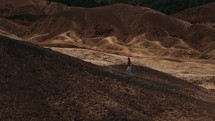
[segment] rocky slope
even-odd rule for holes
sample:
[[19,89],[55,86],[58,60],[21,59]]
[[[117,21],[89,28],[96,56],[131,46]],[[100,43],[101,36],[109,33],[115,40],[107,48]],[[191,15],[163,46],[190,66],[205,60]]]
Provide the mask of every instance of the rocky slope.
[[[138,67],[144,71],[144,77],[134,76],[133,80],[129,81],[119,73],[116,75],[107,71],[105,71],[103,67],[99,67],[83,61],[70,57],[28,43],[10,39],[6,37],[0,36],[0,67],[0,84],[1,82],[0,91],[0,120],[8,121],[12,120],[72,120],[76,121],[83,120],[92,120],[97,121],[101,120],[105,121],[114,120],[128,120],[133,121],[154,120],[158,121],[167,120],[203,120],[212,121],[214,120],[215,104],[214,100],[215,96],[214,92],[194,86],[184,81],[163,73],[147,68]],[[116,68],[122,68],[120,66]]]

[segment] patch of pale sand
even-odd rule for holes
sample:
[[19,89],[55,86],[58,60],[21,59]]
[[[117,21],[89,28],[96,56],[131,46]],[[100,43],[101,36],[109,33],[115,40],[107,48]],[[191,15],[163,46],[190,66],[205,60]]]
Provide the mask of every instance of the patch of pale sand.
[[[197,60],[193,61],[189,60],[185,60],[175,61],[170,59],[168,60],[165,59],[160,57],[154,57],[146,56],[144,57],[131,57],[132,63],[135,65],[148,67],[162,72],[170,74],[177,77],[199,85],[205,88],[215,89],[212,84],[208,85],[210,84],[204,83],[207,82],[212,78],[215,77],[215,64],[209,61],[205,61]],[[62,53],[71,56],[87,61],[93,63],[97,65],[105,66],[121,64],[126,64],[127,62],[127,56],[118,55],[106,53],[93,50],[76,48],[65,48],[51,47],[51,49]]]
[[[54,37],[47,41],[41,42],[41,44],[69,44],[78,43],[82,43],[82,40],[75,35],[74,32],[70,31],[68,31],[63,33],[62,33]],[[32,37],[26,37],[26,39],[32,41],[36,41],[38,37],[39,38],[44,37],[44,36],[48,36],[49,35],[47,32],[46,34],[42,34],[40,35],[36,34],[31,36]]]
[[0,35],[3,36],[13,39],[20,40],[21,41],[25,41],[23,39],[15,35],[5,31],[1,29],[0,30]]
[[[146,38],[145,34],[142,34],[142,35],[137,36],[132,39],[131,41],[130,41],[126,44],[130,50],[130,53],[132,53],[132,55],[138,56],[137,54],[141,54],[143,58],[145,56],[147,55],[147,56],[153,56],[153,55],[156,55],[159,56],[160,55],[160,56],[166,56],[166,55],[175,56],[177,57],[177,56],[185,56],[185,55],[188,55],[186,53],[194,53],[194,51],[183,40],[180,39],[177,39],[177,41],[175,41],[174,46],[172,46],[171,48],[168,48],[162,45],[162,42],[161,41],[151,41],[151,40],[149,40]],[[166,39],[176,39],[176,38],[169,36],[166,37]],[[137,51],[134,50],[134,47],[135,49],[140,49]],[[135,55],[135,53],[138,53]],[[140,55],[139,57],[141,57]]]
[[30,41],[34,41],[38,39],[37,38],[43,37],[49,35],[49,33],[44,33],[46,34],[36,34],[29,36],[25,36],[24,39],[26,39]]
[[72,42],[82,43],[82,40],[76,36],[74,32],[70,31],[63,33],[59,35],[52,40],[51,39],[51,44],[63,44],[72,43],[70,42],[74,43]]
[[204,75],[196,74],[178,74],[174,76],[190,81],[190,82],[199,83],[209,80],[213,79],[215,76],[214,74],[202,74]]
[[117,41],[116,37],[112,36],[113,37],[107,37],[101,40],[98,44],[99,45],[108,44],[109,46],[109,44],[113,45],[114,44],[118,44],[118,39]]
[[86,49],[74,48],[64,48],[54,47],[49,48],[52,49],[52,50],[60,52],[64,54],[78,58],[86,61],[91,62],[97,65],[106,66],[111,65],[122,64],[123,62],[123,60],[127,60],[127,57],[126,56],[122,56],[113,54],[105,53],[106,52],[101,52],[93,50]]
[[213,82],[208,81],[213,79],[214,77],[215,79],[215,74],[202,74],[204,75],[198,74],[177,74],[173,75],[175,76],[182,79],[186,80],[192,83],[194,83],[204,88],[209,89],[215,89],[215,83]]
[[148,40],[145,36],[145,34],[144,34],[142,35],[141,35],[134,37],[131,41],[126,44],[128,47],[133,48],[139,48],[143,50],[141,51],[145,50],[144,51],[149,53],[149,54],[153,55],[154,52],[155,54],[157,50],[160,50],[158,51],[163,50],[167,48],[163,47],[159,41],[152,41]]
[[206,82],[199,85],[200,86],[207,89],[215,89],[215,84],[214,83]]
[[111,37],[107,37],[98,42],[94,47],[94,48],[98,48],[99,50],[104,51],[104,50],[106,51],[110,51],[114,52],[112,51],[118,52],[122,52],[129,53],[129,51],[127,47],[120,44],[119,43],[119,42],[115,36],[109,36]]
[[[147,65],[151,68],[167,73],[182,79],[189,81],[189,82],[197,84],[203,87],[208,89],[208,84],[204,84],[209,80],[210,80],[215,77],[215,64],[209,63],[205,63],[207,62],[202,63],[201,61],[195,62],[177,62],[165,60],[160,59],[162,60],[154,61],[151,62],[153,63],[147,63]],[[215,89],[212,85],[211,87],[213,89]]]

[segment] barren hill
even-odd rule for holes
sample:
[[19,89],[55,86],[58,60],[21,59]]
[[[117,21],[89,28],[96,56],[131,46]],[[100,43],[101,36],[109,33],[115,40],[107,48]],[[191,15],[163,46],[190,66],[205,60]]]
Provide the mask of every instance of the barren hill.
[[21,15],[23,15],[31,17],[41,15],[43,11],[39,9],[38,8],[37,4],[32,0],[15,0],[17,1],[9,0],[3,0],[5,1],[1,1],[0,13],[0,17],[7,17],[12,18],[21,17],[25,17]]
[[[6,121],[13,120],[51,120],[98,121],[108,121],[112,120],[123,121],[149,121],[154,120],[158,121],[187,120],[215,121],[215,93],[213,89],[209,90],[200,87],[186,81],[144,66],[151,60],[156,61],[156,63],[151,63],[152,67],[165,67],[168,72],[178,71],[181,75],[176,77],[190,75],[195,76],[203,71],[209,75],[202,75],[200,79],[209,76],[208,85],[214,87],[214,70],[215,66],[213,61],[206,63],[200,61],[200,65],[196,67],[197,61],[186,62],[183,58],[194,58],[215,59],[215,29],[204,25],[192,24],[166,15],[148,8],[123,4],[118,4],[109,6],[93,8],[70,7],[57,3],[48,2],[45,0],[9,0],[5,1],[1,1],[0,8],[0,99],[0,120]],[[134,65],[132,70],[133,74],[132,79],[128,80],[124,71],[126,65],[117,64],[117,60],[123,61],[126,56],[140,57],[139,61],[132,58],[132,62],[140,61],[141,58],[149,61],[144,61],[144,65]],[[73,57],[67,56],[43,47],[61,47],[54,50],[69,54],[84,59],[89,59],[90,63]],[[102,63],[100,60],[113,64],[104,67],[91,64],[95,61]],[[154,58],[159,56],[178,57],[183,59],[161,58]],[[189,73],[189,69],[197,70],[197,73]],[[172,61],[178,61],[182,64],[176,64]],[[184,67],[172,68],[181,65]],[[206,66],[201,69],[200,66]],[[150,58],[142,58],[146,56]],[[207,68],[207,70],[200,70]]]
[[160,11],[166,14],[170,14],[175,13],[182,10],[193,7],[198,6],[211,2],[213,2],[213,0],[173,0],[175,1],[171,0],[47,0],[49,1],[53,1],[65,4],[70,6],[81,7],[91,8],[92,7],[104,6],[119,3],[121,3],[135,5],[146,7],[148,7],[154,9],[158,11]]
[[215,9],[215,2],[214,2],[204,5],[192,8],[176,13],[171,16],[173,16],[178,18],[189,22],[194,24],[198,23],[203,24],[209,25],[207,26],[215,27],[215,13],[214,15]]
[[214,100],[215,96],[214,92],[200,88],[184,81],[171,76],[148,68],[143,68],[145,77],[134,76],[133,81],[127,81],[127,79],[122,76],[114,74],[108,71],[105,71],[103,67],[99,67],[75,58],[69,57],[56,52],[33,45],[29,43],[19,41],[0,36],[0,67],[0,84],[1,82],[0,91],[0,119],[5,121],[10,120],[73,120],[77,121],[82,120],[104,120],[128,120],[132,121],[155,120],[203,120],[212,121],[214,120],[215,104]]
[[[43,10],[45,14],[34,21],[0,18],[1,27],[3,30],[16,35],[34,43],[38,43],[44,46],[72,47],[76,46],[106,51],[113,53],[124,53],[133,52],[134,48],[140,53],[148,53],[149,55],[153,55],[177,57],[214,58],[213,55],[215,47],[214,34],[215,36],[215,29],[206,26],[198,25],[193,25],[187,22],[173,18],[151,9],[142,7],[122,4],[118,4],[110,6],[91,8],[77,8],[67,7],[58,3],[53,4],[47,3]],[[115,38],[114,48],[105,47],[105,49],[100,48],[97,43],[101,43],[100,41],[106,40],[109,38]],[[49,12],[58,7],[55,12]],[[37,7],[41,5],[37,3]]]

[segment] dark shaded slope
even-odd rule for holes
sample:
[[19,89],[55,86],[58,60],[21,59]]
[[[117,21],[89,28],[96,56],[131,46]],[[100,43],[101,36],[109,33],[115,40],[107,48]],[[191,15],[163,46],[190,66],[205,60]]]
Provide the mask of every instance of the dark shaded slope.
[[174,14],[172,16],[189,22],[193,24],[199,23],[204,24],[206,24],[210,26],[215,27],[215,13],[214,15],[215,9],[215,2],[214,2],[204,5],[188,9]]
[[210,52],[210,51],[215,49],[215,29],[209,27],[205,25],[198,24],[190,26],[187,32],[186,31],[187,38],[189,38],[188,44],[189,42],[194,48],[199,50],[203,52]]
[[173,13],[189,8],[197,6],[211,2],[213,2],[213,0],[50,0],[48,1],[53,1],[63,3],[70,6],[83,7],[95,7],[109,5],[119,3],[130,4],[134,5],[138,5],[152,8],[153,9],[160,11],[166,14],[170,14]]
[[[159,35],[151,35],[156,37],[150,39],[157,40],[157,36],[161,37],[170,35],[171,36],[182,37],[184,34],[184,27],[182,23],[165,15],[147,8],[137,7],[129,5],[121,4],[115,5],[90,9],[84,8],[72,8],[59,14],[57,14],[45,17],[36,23],[32,26],[28,36],[31,36],[31,34],[39,34],[44,35],[34,39],[40,41],[44,41],[64,32],[71,31],[75,33],[79,37],[83,39],[87,38],[88,39],[99,37],[103,37],[102,38],[110,36],[115,36],[121,41],[125,40],[129,37],[130,40],[135,36],[143,34],[148,32],[150,34],[156,33]],[[46,36],[47,32],[49,34]]]
[[[215,93],[212,91],[205,89],[202,88],[198,86],[193,85],[192,83],[188,83],[187,81],[177,78],[173,76],[147,67],[132,65],[132,74],[136,83],[140,84],[145,86],[145,88],[151,88],[166,92],[171,93],[174,95],[186,95],[187,98],[194,98],[206,101],[207,102],[215,103]],[[113,71],[114,73],[118,73],[121,75],[126,75],[125,71],[126,65],[112,65],[110,69],[110,67],[106,68],[109,69]]]
[[3,0],[5,1],[1,1],[0,10],[0,17],[11,17],[15,16],[14,17],[18,16],[27,15],[32,17],[35,16],[39,16],[44,14],[44,13],[40,8],[40,7],[35,4],[35,1],[37,0],[15,0],[17,1],[11,0]]
[[0,105],[0,119],[5,121],[10,120],[52,120],[73,120],[77,121],[82,120],[90,121],[88,120],[122,120],[145,121],[154,120],[204,120],[211,121],[215,119],[214,115],[214,103],[211,103],[190,97],[183,94],[178,95],[177,90],[174,92],[162,91],[161,88],[165,88],[158,83],[149,87],[150,81],[144,85],[128,82],[120,76],[114,75],[94,65],[45,49],[30,44],[9,39],[1,36],[0,39]]

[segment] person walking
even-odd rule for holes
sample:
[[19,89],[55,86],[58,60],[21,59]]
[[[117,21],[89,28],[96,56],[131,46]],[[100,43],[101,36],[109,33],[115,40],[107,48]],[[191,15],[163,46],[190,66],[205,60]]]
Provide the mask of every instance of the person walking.
[[130,58],[128,56],[128,61],[126,70],[128,75],[128,79],[131,79],[131,72],[132,64]]

